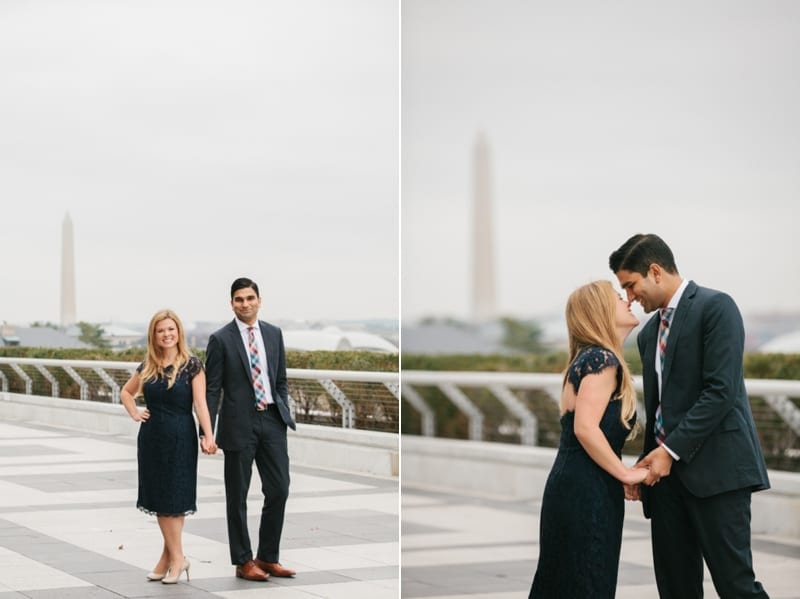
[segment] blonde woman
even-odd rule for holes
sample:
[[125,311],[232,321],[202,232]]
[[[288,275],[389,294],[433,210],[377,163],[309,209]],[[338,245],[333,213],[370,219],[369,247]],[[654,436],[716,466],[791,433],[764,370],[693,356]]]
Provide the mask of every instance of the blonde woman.
[[621,460],[621,450],[625,442],[636,430],[636,396],[629,370],[622,356],[622,342],[639,323],[629,306],[608,281],[596,281],[576,289],[567,300],[566,313],[569,342],[569,362],[564,378],[560,406],[562,432],[558,451],[543,494],[540,523],[540,554],[529,598],[614,598],[616,587],[624,512],[625,485],[637,485],[644,480],[648,472],[645,468],[628,468]]
[[[202,362],[189,354],[181,321],[172,310],[161,310],[152,317],[148,330],[147,356],[123,387],[121,398],[124,407],[134,421],[141,423],[138,435],[138,491],[137,508],[156,517],[164,540],[161,557],[146,578],[168,584],[177,583],[184,571],[188,581],[190,564],[183,554],[182,533],[185,515],[196,513],[196,499],[198,448],[197,431],[192,413],[193,406],[203,433],[202,451],[210,455],[216,452],[206,400],[206,382]],[[143,395],[146,407],[141,411],[136,405],[135,397]]]

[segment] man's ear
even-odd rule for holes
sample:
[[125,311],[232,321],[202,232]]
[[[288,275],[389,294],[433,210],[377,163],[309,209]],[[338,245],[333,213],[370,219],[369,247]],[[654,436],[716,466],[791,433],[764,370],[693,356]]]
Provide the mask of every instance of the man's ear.
[[663,274],[663,269],[659,264],[655,263],[651,263],[648,270],[648,274],[652,279],[654,283],[659,283]]

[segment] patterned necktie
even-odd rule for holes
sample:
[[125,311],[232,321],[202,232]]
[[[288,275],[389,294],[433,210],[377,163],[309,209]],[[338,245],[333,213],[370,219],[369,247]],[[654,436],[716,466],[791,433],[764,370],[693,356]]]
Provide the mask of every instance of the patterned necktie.
[[[661,309],[660,319],[660,323],[658,331],[658,340],[659,356],[663,386],[663,377],[667,338],[669,334],[671,320],[674,308]],[[661,402],[659,396],[659,403],[655,415],[655,422],[654,429],[656,440],[659,445],[663,444],[666,437],[661,410]]]
[[262,370],[257,345],[255,339],[254,326],[248,327],[248,339],[249,359],[256,400],[256,409],[263,410],[267,404],[267,396],[262,381],[261,376]]

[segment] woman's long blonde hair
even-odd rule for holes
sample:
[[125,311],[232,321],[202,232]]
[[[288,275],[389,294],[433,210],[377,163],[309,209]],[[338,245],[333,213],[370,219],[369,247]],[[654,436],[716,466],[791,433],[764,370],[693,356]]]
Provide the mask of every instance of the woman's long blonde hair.
[[[148,329],[147,354],[144,360],[143,367],[140,373],[141,382],[140,391],[146,382],[154,380],[160,377],[165,378],[168,383],[168,388],[172,387],[181,368],[188,362],[190,355],[188,350],[183,326],[181,321],[175,312],[165,308],[155,313],[150,321]],[[176,324],[178,337],[177,348],[177,353],[171,365],[172,369],[166,374],[166,367],[162,367],[161,362],[162,352],[155,344],[155,331],[157,324],[166,319],[172,319]]]
[[612,352],[618,360],[622,373],[618,396],[621,402],[621,420],[626,429],[632,429],[628,422],[635,412],[637,398],[629,368],[623,356],[622,343],[616,325],[616,315],[618,295],[609,281],[602,280],[591,282],[576,289],[568,298],[566,308],[566,318],[569,341],[569,364],[564,376],[564,385],[568,384],[569,369],[580,351],[589,346],[599,346]]

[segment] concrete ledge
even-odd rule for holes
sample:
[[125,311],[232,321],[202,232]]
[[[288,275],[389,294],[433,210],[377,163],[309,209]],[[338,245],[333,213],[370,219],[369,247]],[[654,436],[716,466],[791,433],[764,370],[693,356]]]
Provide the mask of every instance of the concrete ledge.
[[[296,464],[353,473],[387,477],[399,477],[398,434],[299,424],[297,432],[289,431],[288,439],[290,458]],[[97,433],[135,437],[138,433],[138,424],[131,420],[122,405],[11,393],[0,393],[0,418],[7,421],[25,421]]]
[[[497,443],[443,439],[404,435],[401,439],[402,467],[402,486],[462,493],[509,500],[539,500],[556,453],[555,448],[527,447]],[[772,486],[770,490],[752,494],[752,533],[757,534],[775,534],[792,538],[800,537],[800,473],[769,470],[769,477]],[[632,464],[633,458],[624,456],[624,462]]]

